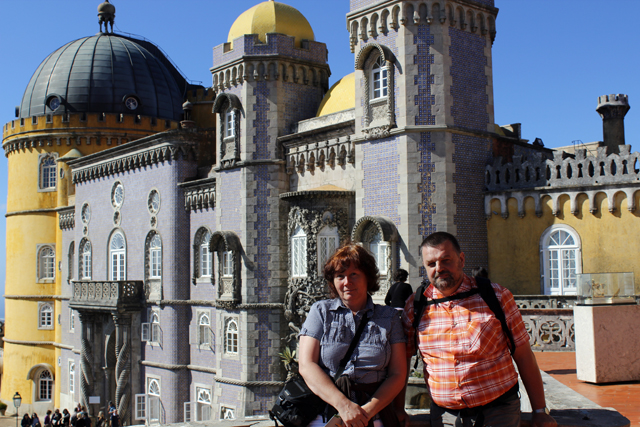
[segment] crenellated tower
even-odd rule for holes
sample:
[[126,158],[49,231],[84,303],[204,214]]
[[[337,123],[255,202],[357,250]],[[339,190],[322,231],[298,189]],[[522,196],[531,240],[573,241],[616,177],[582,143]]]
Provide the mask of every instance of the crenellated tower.
[[[483,169],[491,157],[492,142],[496,136],[493,105],[492,44],[496,34],[495,21],[498,11],[492,0],[399,1],[351,0],[351,10],[347,16],[350,48],[354,54],[356,99],[355,106],[356,128],[356,158],[362,157],[362,189],[357,191],[356,216],[381,215],[391,220],[405,239],[400,245],[409,249],[407,254],[399,254],[393,265],[408,267],[413,281],[418,280],[420,263],[413,257],[423,237],[435,231],[448,231],[457,235],[467,256],[467,268],[487,264],[487,242],[485,221],[482,214]],[[377,196],[382,186],[391,190],[385,197]]]
[[223,418],[231,410],[238,416],[265,413],[284,376],[277,354],[286,331],[282,307],[288,274],[287,205],[278,197],[289,189],[289,178],[286,173],[279,137],[291,133],[299,121],[314,117],[328,86],[329,69],[326,44],[315,41],[312,28],[301,13],[288,5],[272,1],[265,1],[242,13],[231,26],[227,42],[214,48],[212,75],[213,88],[218,92],[212,111],[217,117],[217,161],[214,168],[218,190],[216,228],[210,250],[218,254],[220,262],[224,261],[225,254],[231,254],[232,275],[220,274],[217,281],[217,304],[216,323],[225,331],[231,323],[240,327],[238,352],[233,352],[222,342],[217,356],[215,401]]

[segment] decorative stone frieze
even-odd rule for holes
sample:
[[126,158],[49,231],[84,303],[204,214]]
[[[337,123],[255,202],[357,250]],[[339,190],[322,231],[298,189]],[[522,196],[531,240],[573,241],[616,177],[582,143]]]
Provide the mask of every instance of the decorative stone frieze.
[[71,207],[71,208],[59,211],[59,226],[61,230],[71,230],[75,228],[75,207]]
[[213,78],[213,90],[222,91],[247,82],[260,81],[280,81],[306,85],[311,85],[328,89],[329,66],[325,64],[310,65],[309,63],[277,55],[270,55],[266,57],[257,57],[245,56],[240,60],[225,64],[212,70]]
[[197,184],[189,183],[182,184],[181,186],[184,190],[185,202],[185,207],[186,211],[202,209],[213,209],[216,204],[216,182],[215,178],[209,178],[205,180],[199,180]]
[[496,199],[501,202],[501,215],[506,219],[508,215],[507,201],[510,197],[516,199],[518,204],[518,216],[525,217],[524,201],[528,196],[534,200],[536,215],[542,216],[541,199],[546,196],[551,197],[553,204],[552,213],[557,216],[560,212],[560,196],[569,195],[572,215],[579,215],[579,196],[585,194],[589,199],[589,209],[592,214],[597,213],[596,197],[599,192],[607,195],[609,209],[612,214],[616,209],[614,197],[619,192],[625,192],[628,202],[628,210],[632,212],[636,209],[634,194],[640,190],[640,153],[630,153],[630,145],[620,146],[620,154],[606,154],[606,147],[598,147],[597,154],[587,156],[585,149],[576,150],[575,156],[555,151],[553,159],[544,158],[542,154],[536,154],[530,159],[523,161],[522,156],[514,156],[512,163],[502,165],[501,158],[497,158],[492,165],[486,167],[485,185],[488,191],[485,197],[485,214],[488,220],[492,215],[491,202]]
[[350,34],[350,42],[351,52],[355,52],[359,40],[366,42],[380,35],[386,35],[391,30],[398,30],[399,24],[404,26],[425,24],[432,25],[436,23],[445,24],[448,20],[450,26],[473,33],[478,33],[484,36],[488,34],[493,42],[496,34],[495,25],[495,17],[498,11],[495,7],[471,1],[463,0],[442,2],[438,0],[418,1],[398,1],[392,2],[385,2],[378,7],[369,7],[362,11],[358,10],[352,12],[347,15],[347,21]]
[[72,281],[73,289],[73,295],[69,304],[71,308],[78,310],[141,310],[143,301],[143,281],[111,281],[107,282],[83,281]]
[[348,135],[344,138],[339,137],[334,140],[327,140],[322,142],[306,143],[298,145],[290,144],[285,145],[287,165],[286,170],[289,175],[293,174],[294,172],[301,173],[305,171],[313,171],[317,168],[323,171],[327,166],[333,169],[338,165],[342,166],[348,163],[355,166],[355,148],[350,136]]
[[191,159],[195,158],[195,152],[192,146],[180,144],[165,144],[115,159],[102,162],[86,167],[82,167],[73,170],[73,183],[76,184],[91,180],[129,171],[135,169],[160,163],[162,162],[176,160],[182,158],[187,159]]

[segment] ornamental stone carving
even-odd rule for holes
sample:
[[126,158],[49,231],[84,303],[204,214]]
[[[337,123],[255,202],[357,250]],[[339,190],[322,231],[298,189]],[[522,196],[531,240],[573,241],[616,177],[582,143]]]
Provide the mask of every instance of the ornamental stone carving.
[[[298,225],[304,231],[307,237],[307,268],[306,277],[290,277],[288,281],[288,287],[285,297],[285,315],[290,331],[288,342],[294,341],[312,305],[317,301],[328,297],[327,287],[324,279],[318,272],[318,248],[317,241],[319,232],[325,227],[337,228],[341,245],[348,237],[348,224],[347,213],[345,209],[332,208],[322,209],[307,209],[296,206],[289,211],[288,222],[288,229],[289,243]],[[288,249],[289,271],[291,272],[292,249],[290,244]]]
[[[232,308],[241,303],[241,267],[240,262],[242,250],[241,244],[237,235],[231,231],[216,231],[212,236],[209,244],[211,253],[216,253],[218,258],[218,283],[219,283],[216,303],[224,305],[228,308]],[[230,253],[231,257],[231,268],[227,275],[224,274],[224,253]],[[215,283],[214,274],[212,274],[212,283]]]

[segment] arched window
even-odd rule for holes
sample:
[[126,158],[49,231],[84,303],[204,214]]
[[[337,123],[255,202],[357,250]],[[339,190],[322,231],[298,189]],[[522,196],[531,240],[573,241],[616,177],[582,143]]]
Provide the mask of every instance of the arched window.
[[40,189],[55,189],[56,185],[56,161],[54,157],[50,156],[46,156],[41,159],[40,168]]
[[230,137],[234,137],[235,135],[235,125],[236,111],[232,109],[232,110],[227,111],[225,115],[225,127],[224,132],[225,138]]
[[155,234],[151,241],[149,245],[149,254],[150,266],[149,277],[152,279],[160,279],[162,274],[162,245],[160,237],[158,234]]
[[382,240],[380,235],[378,232],[372,239],[369,243],[369,249],[376,261],[380,274],[381,275],[386,275],[388,270],[387,263],[389,244],[388,242]]
[[211,239],[211,233],[209,230],[202,228],[196,233],[195,242],[195,250],[194,259],[196,262],[194,269],[196,277],[211,277],[212,273],[212,254],[209,246]]
[[581,258],[581,242],[578,233],[571,227],[564,225],[555,225],[546,230],[541,237],[541,260],[543,268],[543,279],[544,293],[548,295],[576,295],[577,291],[577,283],[576,274],[582,273]]
[[223,255],[222,263],[223,269],[223,277],[232,277],[233,275],[233,252],[231,251],[224,251],[222,255]]
[[75,242],[71,242],[68,253],[68,276],[67,281],[73,280],[74,276],[74,269],[75,247]]
[[210,321],[209,317],[206,313],[202,313],[199,317],[198,322],[198,344],[201,346],[211,346],[212,342],[212,333],[210,325]]
[[318,271],[321,277],[323,273],[324,266],[328,260],[339,247],[339,236],[337,227],[324,226],[318,234],[317,242],[318,248]]
[[42,370],[37,378],[37,389],[38,393],[37,398],[38,401],[52,401],[53,379],[50,371],[46,369]]
[[52,329],[53,327],[53,306],[49,303],[41,303],[39,309],[39,328]]
[[197,410],[197,421],[209,421],[211,418],[211,393],[209,389],[201,388],[196,386]]
[[92,248],[91,243],[87,240],[83,241],[85,242],[81,242],[79,253],[80,260],[79,261],[79,275],[81,280],[91,280],[92,276]]
[[117,231],[112,235],[109,246],[110,260],[110,280],[115,280],[119,281],[126,280],[126,267],[125,263],[126,255],[126,245],[124,237],[121,232]]
[[38,270],[38,276],[39,280],[51,280],[55,279],[55,252],[52,246],[45,245],[39,249],[38,258],[38,262],[39,266]]
[[161,342],[161,330],[160,326],[159,317],[157,313],[156,312],[152,312],[150,321],[151,331],[151,341],[154,343],[160,344]]
[[297,226],[291,238],[291,275],[294,277],[307,277],[307,236],[303,229],[299,226]]
[[147,389],[149,412],[149,420],[157,422],[160,421],[161,408],[160,395],[161,390],[159,381],[156,379],[148,378],[148,384]]
[[388,81],[387,70],[385,62],[380,56],[372,67],[371,72],[371,101],[382,98],[386,98],[388,94]]
[[226,326],[225,331],[225,353],[230,354],[238,354],[238,325],[236,319],[229,319]]

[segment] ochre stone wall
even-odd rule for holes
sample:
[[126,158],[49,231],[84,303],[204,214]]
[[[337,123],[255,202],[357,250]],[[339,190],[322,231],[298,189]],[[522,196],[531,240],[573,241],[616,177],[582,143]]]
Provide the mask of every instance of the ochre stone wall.
[[[519,218],[516,200],[512,198],[508,200],[508,218],[504,219],[500,216],[501,208],[499,202],[494,199],[491,205],[492,217],[487,221],[489,262],[489,272],[492,280],[507,287],[515,294],[528,295],[541,293],[541,285],[540,238],[546,229],[555,224],[565,224],[575,229],[581,238],[582,272],[587,273],[612,272],[633,272],[636,284],[640,283],[640,264],[637,257],[640,252],[640,210],[636,208],[634,212],[629,212],[627,199],[624,193],[617,193],[614,199],[615,211],[610,213],[606,195],[600,192],[595,199],[597,211],[593,215],[589,210],[589,200],[585,194],[578,197],[578,215],[571,214],[569,196],[560,197],[560,213],[556,218],[552,214],[552,203],[550,197],[545,197],[541,200],[542,214],[540,218],[536,216],[533,198],[525,198],[525,217]],[[640,202],[640,190],[634,194],[636,207]]]

